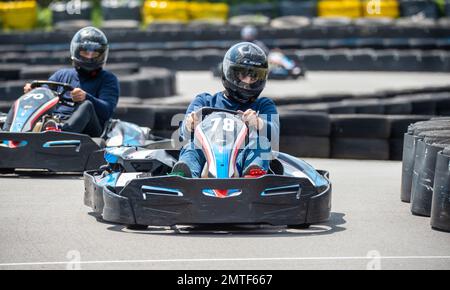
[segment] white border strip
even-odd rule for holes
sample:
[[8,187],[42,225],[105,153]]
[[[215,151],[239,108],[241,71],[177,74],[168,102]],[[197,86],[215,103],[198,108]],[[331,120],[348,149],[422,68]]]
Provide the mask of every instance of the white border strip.
[[127,264],[164,263],[175,263],[198,262],[240,262],[263,261],[305,261],[338,260],[372,260],[374,259],[387,260],[441,260],[450,259],[450,256],[382,256],[378,257],[356,256],[354,257],[292,257],[270,258],[239,258],[205,259],[166,259],[144,260],[123,260],[101,261],[83,261],[75,262],[71,261],[61,262],[42,262],[20,263],[0,263],[0,267],[30,266],[39,266],[64,265],[76,263],[81,265],[96,264]]

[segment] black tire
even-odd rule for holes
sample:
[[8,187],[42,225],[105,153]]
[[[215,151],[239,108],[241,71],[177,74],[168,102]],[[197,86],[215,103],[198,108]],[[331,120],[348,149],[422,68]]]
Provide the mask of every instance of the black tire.
[[321,137],[299,136],[281,136],[280,139],[280,151],[298,157],[326,158],[330,158],[330,139],[327,137]]
[[369,138],[388,139],[390,134],[390,129],[389,122],[386,116],[372,115],[331,115],[330,118],[332,123],[331,136],[338,138]]
[[403,115],[399,116],[389,116],[387,117],[390,124],[391,131],[390,132],[390,138],[397,139],[403,139],[404,134],[408,132],[408,127],[420,121],[426,121],[430,119],[430,117],[428,116],[424,116]]
[[391,139],[389,140],[390,150],[390,160],[398,161],[402,161],[403,155],[403,150],[404,140],[402,139]]
[[26,65],[23,63],[9,63],[7,64],[0,64],[0,80],[18,80],[20,77],[20,73],[21,69]]
[[57,71],[63,67],[56,65],[57,66],[49,65],[34,65],[32,66],[25,66],[21,69],[20,74],[20,79],[28,81],[37,80],[46,80]]
[[144,126],[148,127],[153,128],[155,121],[153,112],[152,107],[140,105],[128,105],[126,106],[122,106],[117,108],[114,115],[114,118],[129,122],[134,123],[140,126]]
[[405,134],[404,139],[402,159],[402,169],[401,192],[401,201],[409,203],[411,199],[411,193],[413,173],[416,158],[416,149],[417,141],[421,138],[410,134]]
[[13,174],[15,173],[15,169],[5,168],[1,168],[0,171],[0,175],[7,174]]
[[280,15],[283,16],[292,16],[290,15],[309,17],[307,18],[312,18],[317,16],[317,2],[315,1],[281,1],[279,4]]
[[390,99],[382,100],[381,103],[384,107],[385,114],[388,115],[410,115],[412,112],[412,105],[409,101],[400,99],[392,98],[394,99]]
[[351,138],[333,138],[331,141],[331,158],[348,159],[375,160],[389,160],[389,144],[388,140],[384,139],[373,139]]
[[447,145],[437,144],[432,145],[425,142],[426,141],[419,140],[417,144],[416,154],[417,158],[416,159],[413,173],[411,197],[411,212],[416,215],[423,216],[430,216],[433,191],[433,186],[435,174],[437,153],[443,150]]
[[312,224],[306,223],[305,224],[291,225],[286,226],[291,229],[309,229],[311,225]]
[[450,147],[448,147],[440,153],[438,153],[437,157],[435,175],[433,191],[432,208],[431,213],[431,224],[432,228],[444,231],[450,232],[450,170],[449,166],[450,162]]
[[148,229],[148,225],[143,225],[135,224],[133,225],[127,225],[126,228],[130,230],[141,231],[146,230]]
[[4,101],[14,101],[24,94],[23,88],[25,84],[23,81],[7,81],[5,82],[1,82],[0,85],[0,92],[1,100]]
[[284,113],[280,114],[280,132],[281,136],[322,136],[329,137],[331,130],[331,125],[330,120],[327,114],[321,113],[317,113],[297,112],[295,113]]

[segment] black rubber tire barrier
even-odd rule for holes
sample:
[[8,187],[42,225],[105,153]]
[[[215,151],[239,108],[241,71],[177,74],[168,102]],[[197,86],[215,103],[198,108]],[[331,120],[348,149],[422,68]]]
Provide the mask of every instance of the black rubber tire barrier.
[[282,16],[303,16],[312,18],[317,16],[317,1],[303,1],[299,2],[291,1],[280,1],[279,4],[279,15]]
[[395,116],[387,116],[387,117],[389,121],[391,130],[390,133],[390,138],[397,139],[403,139],[405,133],[409,132],[408,131],[409,126],[416,123],[420,121],[426,121],[430,119],[430,116],[414,115],[403,115],[397,116],[399,115]]
[[438,154],[436,162],[435,175],[433,190],[433,194],[431,216],[431,227],[435,229],[450,232],[450,147],[448,147]]
[[139,73],[119,78],[121,89],[121,95],[126,96],[144,99],[164,97],[173,96],[176,92],[176,78],[174,73],[166,69],[160,68],[154,68],[146,67],[148,68],[141,69]]
[[0,82],[0,101],[14,101],[24,94],[23,89],[25,82],[23,81],[8,81],[4,82]]
[[297,157],[325,158],[330,158],[330,139],[327,137],[296,136],[284,136],[280,138],[280,142],[279,146],[280,151]]
[[42,65],[36,66],[38,65],[34,66],[24,66],[20,72],[20,79],[25,81],[40,80],[46,80],[58,70],[63,68],[63,67],[56,65],[48,65],[46,66]]
[[385,139],[376,139],[354,138],[331,138],[331,158],[348,159],[378,160],[389,160],[389,141]]
[[331,125],[330,120],[328,115],[323,113],[295,112],[297,113],[280,113],[280,135],[284,137],[285,136],[302,136],[329,137],[331,130]]
[[431,1],[423,0],[400,0],[399,5],[400,11],[402,16],[413,16],[419,14],[423,14],[424,17],[435,19],[439,18],[439,13],[438,8],[435,2]]
[[388,139],[390,134],[390,129],[389,122],[386,116],[372,115],[331,115],[330,117],[332,124],[331,136],[337,138],[371,138]]
[[374,99],[365,99],[361,100],[357,99],[352,99],[354,100],[345,100],[341,102],[343,106],[347,105],[352,106],[355,108],[355,113],[358,114],[375,114],[380,115],[385,113],[384,109],[384,105],[378,100]]
[[141,105],[128,105],[124,106],[117,107],[114,114],[114,118],[129,122],[134,123],[140,126],[146,126],[144,127],[154,128],[155,120],[152,108]]
[[230,8],[230,17],[244,15],[262,15],[266,16],[270,18],[273,18],[278,16],[278,12],[275,5],[271,3],[246,4],[244,3],[245,4],[232,5]]
[[104,20],[113,20],[120,19],[141,21],[141,9],[139,1],[128,1],[121,5],[117,5],[117,1],[107,1],[103,0],[101,4],[102,15]]
[[59,1],[55,3],[54,2],[54,6],[49,6],[52,11],[52,19],[53,23],[58,23],[67,21],[78,20],[90,20],[91,18],[92,9],[90,1],[82,1],[82,5],[76,13],[69,14],[70,10],[69,6],[68,10],[63,2]]
[[0,81],[9,80],[18,80],[20,76],[20,73],[21,69],[26,65],[23,63],[10,63],[6,64],[0,64]]
[[402,161],[403,155],[403,153],[404,139],[396,138],[395,139],[391,139],[389,140],[390,152],[390,160],[398,161]]
[[[443,150],[447,146],[440,144],[427,144],[426,138],[425,140],[419,140],[417,144],[416,154],[417,158],[415,164],[413,174],[411,196],[411,212],[415,215],[426,216],[430,216],[431,212],[431,207],[436,164],[437,153]],[[450,140],[450,136],[447,140],[442,140],[442,142],[447,142]]]
[[156,131],[172,131],[179,128],[180,122],[183,121],[187,107],[183,106],[154,106],[152,109],[154,115],[155,121],[154,127],[151,128]]
[[448,122],[445,120],[437,120],[435,121],[429,121],[419,122],[416,124],[412,125],[410,129],[408,129],[408,133],[404,135],[404,141],[402,163],[402,171],[401,194],[401,200],[404,202],[410,202],[411,197],[412,183],[413,173],[415,165],[415,160],[417,160],[417,154],[416,152],[417,142],[425,138],[428,132],[437,130],[440,131],[444,131],[449,129]]
[[381,103],[384,107],[384,111],[386,115],[407,115],[412,114],[412,105],[409,101],[402,99],[393,98],[391,99],[386,99],[381,101]]

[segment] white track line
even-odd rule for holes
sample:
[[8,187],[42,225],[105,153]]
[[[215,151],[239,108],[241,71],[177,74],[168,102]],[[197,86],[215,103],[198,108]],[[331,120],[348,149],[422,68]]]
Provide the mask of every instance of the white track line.
[[385,260],[443,260],[450,259],[450,256],[388,256],[372,257],[362,256],[360,257],[357,256],[353,257],[292,257],[270,258],[236,258],[202,259],[167,259],[145,260],[129,260],[95,261],[80,261],[74,262],[70,261],[60,262],[42,262],[20,263],[0,263],[0,267],[30,266],[45,266],[75,264],[85,265],[92,264],[134,264],[157,263],[178,263],[201,262],[240,262],[263,261],[305,261],[338,260],[374,260],[376,259]]

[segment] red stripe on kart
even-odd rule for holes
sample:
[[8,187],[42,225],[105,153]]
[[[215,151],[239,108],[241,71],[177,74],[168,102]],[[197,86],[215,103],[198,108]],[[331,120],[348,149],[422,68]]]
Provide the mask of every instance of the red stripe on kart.
[[245,126],[238,136],[237,142],[234,144],[236,145],[233,149],[233,155],[231,159],[230,158],[229,169],[236,161],[237,155],[239,151],[240,146],[241,146],[245,139],[245,137],[248,133],[248,128]]
[[34,114],[35,116],[31,122],[31,124],[34,124],[37,119],[39,118],[46,112],[54,106],[59,102],[59,98],[54,98],[48,102],[40,109]]

